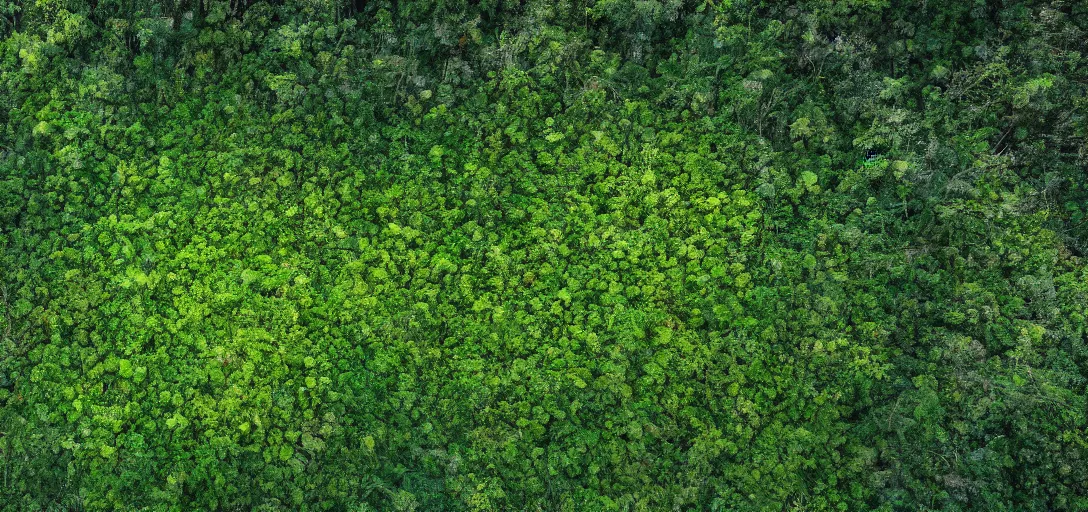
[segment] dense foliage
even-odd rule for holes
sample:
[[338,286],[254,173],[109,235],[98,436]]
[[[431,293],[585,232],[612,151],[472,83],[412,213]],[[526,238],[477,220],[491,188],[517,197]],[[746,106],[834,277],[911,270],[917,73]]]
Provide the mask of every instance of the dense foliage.
[[1087,510],[1088,490],[1088,4],[1073,0],[918,2],[882,0],[377,0],[346,2],[327,0],[0,0],[0,510]]

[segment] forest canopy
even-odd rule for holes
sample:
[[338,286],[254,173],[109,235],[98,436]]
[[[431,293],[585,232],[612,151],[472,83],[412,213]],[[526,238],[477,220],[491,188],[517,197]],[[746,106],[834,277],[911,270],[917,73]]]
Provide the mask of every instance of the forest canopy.
[[1075,511],[1088,509],[1088,5],[1078,0],[909,1],[887,0],[0,0],[0,510],[680,511]]

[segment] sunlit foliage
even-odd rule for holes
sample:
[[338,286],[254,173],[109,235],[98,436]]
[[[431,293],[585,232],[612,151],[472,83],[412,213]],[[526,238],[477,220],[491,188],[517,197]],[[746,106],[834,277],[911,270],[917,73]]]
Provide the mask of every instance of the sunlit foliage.
[[1088,5],[1068,0],[986,2],[585,0],[506,1],[0,0],[0,510],[745,510],[1088,510]]

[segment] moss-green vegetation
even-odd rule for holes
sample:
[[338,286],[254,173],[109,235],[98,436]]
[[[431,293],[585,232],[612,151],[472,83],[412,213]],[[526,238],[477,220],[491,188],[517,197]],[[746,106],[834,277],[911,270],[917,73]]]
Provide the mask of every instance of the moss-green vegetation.
[[467,1],[0,0],[0,510],[746,510],[1088,510],[1088,404],[1088,6],[1069,0],[983,2],[586,0]]

